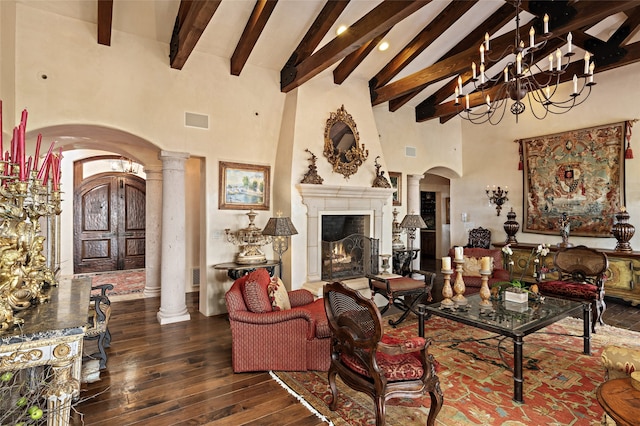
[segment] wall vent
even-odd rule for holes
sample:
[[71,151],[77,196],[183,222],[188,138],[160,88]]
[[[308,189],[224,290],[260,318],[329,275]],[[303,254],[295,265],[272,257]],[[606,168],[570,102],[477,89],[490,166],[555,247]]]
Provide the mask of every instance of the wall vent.
[[185,127],[192,127],[204,129],[209,129],[209,117],[208,115],[185,112]]
[[193,269],[192,270],[192,284],[195,285],[199,285],[200,283],[200,268],[195,268]]
[[415,147],[405,146],[405,156],[408,157],[415,157],[417,156],[416,149]]

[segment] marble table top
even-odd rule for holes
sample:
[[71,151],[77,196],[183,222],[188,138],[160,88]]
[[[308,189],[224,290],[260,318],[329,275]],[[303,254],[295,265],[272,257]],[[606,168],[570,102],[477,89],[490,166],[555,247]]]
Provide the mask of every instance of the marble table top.
[[91,282],[89,278],[80,279],[64,280],[57,286],[50,289],[48,295],[51,297],[49,301],[19,312],[14,316],[24,319],[24,323],[6,331],[0,331],[0,352],[3,345],[10,345],[18,343],[54,338],[84,333],[87,322],[91,288]]

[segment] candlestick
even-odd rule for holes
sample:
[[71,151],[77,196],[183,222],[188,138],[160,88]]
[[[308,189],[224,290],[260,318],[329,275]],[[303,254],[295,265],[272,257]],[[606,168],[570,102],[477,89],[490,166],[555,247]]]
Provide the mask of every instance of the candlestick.
[[589,73],[589,66],[590,56],[589,52],[585,52],[584,59],[584,73],[585,75]]
[[548,14],[545,14],[543,18],[543,24],[544,22],[543,28],[544,34],[548,34],[548,26],[549,18]]
[[443,275],[443,286],[442,293],[443,299],[440,305],[442,309],[443,308],[447,309],[451,309],[455,308],[455,302],[451,299],[453,295],[453,291],[450,283],[450,279],[453,272],[450,268],[450,256],[449,259],[449,268],[447,269],[443,267],[441,271]]
[[479,303],[480,309],[493,308],[493,304],[490,300],[491,294],[490,290],[488,286],[488,278],[492,271],[489,270],[480,269],[481,279],[481,287],[479,293],[481,300]]
[[[456,276],[453,288],[455,294],[452,298],[456,305],[457,306],[465,306],[468,302],[464,295],[466,288],[462,277],[463,269],[464,259],[453,259],[456,264]],[[459,248],[462,249],[462,247]]]
[[535,43],[535,30],[533,26],[531,26],[530,29],[529,33],[530,41],[530,47],[534,47]]

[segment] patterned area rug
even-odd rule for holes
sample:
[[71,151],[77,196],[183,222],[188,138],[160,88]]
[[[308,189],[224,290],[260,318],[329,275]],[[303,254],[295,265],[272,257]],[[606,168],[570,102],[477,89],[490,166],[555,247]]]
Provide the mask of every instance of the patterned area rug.
[[[444,397],[444,405],[437,418],[437,425],[475,425],[508,426],[553,425],[600,425],[604,414],[595,397],[596,388],[604,380],[604,370],[601,364],[600,355],[604,347],[610,344],[640,348],[640,333],[623,330],[608,326],[598,327],[597,335],[592,335],[592,356],[583,355],[583,338],[560,335],[567,334],[581,335],[582,320],[568,318],[524,338],[524,405],[513,401],[513,380],[511,371],[505,367],[498,352],[496,339],[477,341],[491,335],[487,332],[434,316],[425,323],[425,334],[433,340],[430,350],[439,364],[438,373]],[[338,409],[332,413],[327,405],[331,398],[326,372],[275,372],[276,376],[295,393],[329,422],[337,426],[375,425],[374,402],[366,395],[352,390],[338,381],[339,398]],[[419,400],[393,399],[386,403],[387,425],[425,425],[431,399],[427,396]],[[386,330],[389,334],[397,336],[417,336],[417,325],[415,320],[401,328]],[[513,344],[509,338],[501,343],[502,354],[508,365],[512,365]]]

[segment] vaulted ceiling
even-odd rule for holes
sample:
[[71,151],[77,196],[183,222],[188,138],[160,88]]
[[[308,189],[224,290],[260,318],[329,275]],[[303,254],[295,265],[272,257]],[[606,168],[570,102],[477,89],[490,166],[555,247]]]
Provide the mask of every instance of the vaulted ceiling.
[[[435,119],[445,122],[457,113],[452,97],[459,75],[466,84],[471,77],[471,62],[479,62],[479,48],[486,32],[490,35],[491,53],[510,51],[514,43],[516,9],[512,0],[279,0],[163,0],[142,2],[133,0],[74,0],[50,2],[19,0],[23,4],[97,23],[97,43],[111,45],[113,30],[136,33],[170,43],[168,66],[178,69],[189,66],[189,56],[196,51],[229,58],[229,73],[239,77],[247,64],[281,71],[281,92],[289,92],[322,73],[332,73],[335,84],[340,85],[351,77],[369,80],[372,105],[387,104],[390,111],[406,108],[415,108],[417,122]],[[576,74],[581,74],[584,51],[591,52],[597,73],[640,61],[640,38],[637,33],[640,22],[640,1],[600,1],[590,0],[542,1],[522,0],[520,19],[520,39],[528,41],[531,26],[536,29],[535,43],[543,42],[542,16],[548,13],[550,36],[542,49],[535,53],[535,61],[542,61],[558,48],[566,48],[567,33],[571,32],[576,56],[560,80],[568,81]],[[483,104],[483,96],[470,96],[471,106]],[[492,77],[501,73],[503,65],[486,71]],[[384,52],[377,48],[383,40],[391,46]],[[338,25],[347,25],[347,30],[336,36]]]

